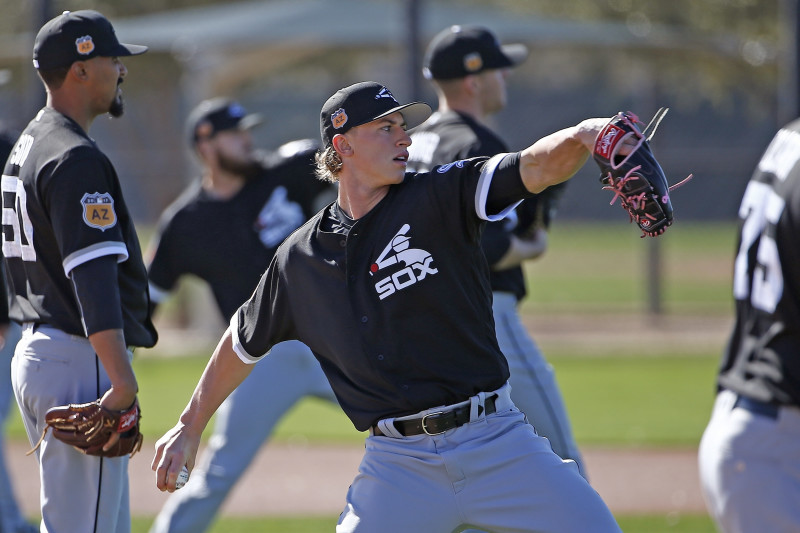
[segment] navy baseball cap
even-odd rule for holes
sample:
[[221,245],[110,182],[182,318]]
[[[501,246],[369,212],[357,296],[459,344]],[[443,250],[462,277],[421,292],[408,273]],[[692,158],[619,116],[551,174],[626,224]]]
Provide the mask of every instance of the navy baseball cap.
[[524,44],[501,45],[495,35],[486,28],[478,26],[466,26],[454,25],[442,31],[433,38],[426,51],[423,65],[423,74],[426,79],[439,79],[443,80],[461,78],[486,70],[513,67],[519,65],[527,58],[528,50]]
[[75,61],[87,60],[96,57],[116,57],[138,55],[148,51],[146,46],[120,43],[110,22],[99,12],[91,10],[82,10],[78,11],[66,11],[44,24],[36,36],[33,51],[33,64],[35,68],[47,70],[71,65]]
[[399,111],[403,114],[407,129],[415,127],[425,121],[431,114],[431,107],[419,101],[401,105],[387,88],[379,83],[369,81],[357,83],[339,90],[326,101],[322,108],[320,116],[320,128],[323,146],[330,146],[335,135],[344,133],[355,127],[386,116]]
[[209,138],[221,131],[235,129],[246,130],[254,127],[264,122],[262,115],[256,113],[248,114],[240,104],[228,98],[220,97],[203,101],[193,109],[187,120],[187,127],[190,143],[194,144],[201,138]]

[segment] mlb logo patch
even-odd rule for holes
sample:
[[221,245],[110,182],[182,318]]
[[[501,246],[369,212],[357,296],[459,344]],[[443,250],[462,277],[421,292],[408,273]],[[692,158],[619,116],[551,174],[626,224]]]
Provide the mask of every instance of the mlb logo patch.
[[91,35],[86,35],[75,40],[77,50],[79,54],[84,55],[88,55],[95,50],[95,46],[92,39]]
[[331,121],[334,129],[339,129],[345,125],[348,119],[348,117],[344,109],[340,108],[332,114]]
[[464,57],[464,66],[467,72],[475,72],[481,69],[483,65],[482,57],[478,52],[469,54]]
[[116,225],[117,219],[114,207],[114,201],[109,193],[95,193],[91,194],[87,193],[82,197],[81,202],[83,213],[83,221],[90,227],[96,228],[104,231]]

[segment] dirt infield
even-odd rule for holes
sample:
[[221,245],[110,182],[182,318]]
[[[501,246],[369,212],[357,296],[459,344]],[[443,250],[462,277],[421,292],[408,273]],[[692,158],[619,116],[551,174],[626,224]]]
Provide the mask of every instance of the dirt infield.
[[[356,472],[363,450],[361,445],[335,446],[267,444],[257,456],[253,464],[231,494],[223,508],[224,514],[245,516],[284,515],[336,515],[341,511],[346,491]],[[590,449],[583,450],[591,481],[614,513],[631,514],[659,513],[696,514],[705,512],[698,480],[695,450],[641,450]],[[157,513],[167,496],[156,489],[154,475],[150,468],[151,453],[149,448],[133,458],[130,465],[132,512],[138,516],[151,516]],[[28,515],[38,515],[39,483],[35,458],[24,456],[27,446],[20,442],[11,442],[6,449],[10,469],[20,503]]]

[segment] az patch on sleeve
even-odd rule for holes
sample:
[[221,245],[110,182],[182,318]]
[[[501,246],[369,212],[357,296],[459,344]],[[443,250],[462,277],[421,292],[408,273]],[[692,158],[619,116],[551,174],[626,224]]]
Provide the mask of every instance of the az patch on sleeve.
[[82,197],[81,202],[83,210],[83,221],[90,227],[99,229],[103,231],[112,227],[117,223],[117,217],[114,208],[114,201],[109,193],[96,193],[91,194],[87,193]]

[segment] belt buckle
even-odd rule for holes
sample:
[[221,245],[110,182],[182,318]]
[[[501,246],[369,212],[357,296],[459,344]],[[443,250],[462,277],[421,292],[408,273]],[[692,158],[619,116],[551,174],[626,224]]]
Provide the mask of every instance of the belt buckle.
[[429,413],[423,416],[421,420],[421,426],[425,434],[432,436],[442,434],[447,430],[434,433],[429,432],[426,425],[426,420],[428,417],[445,414],[443,411],[438,411],[440,412]]

